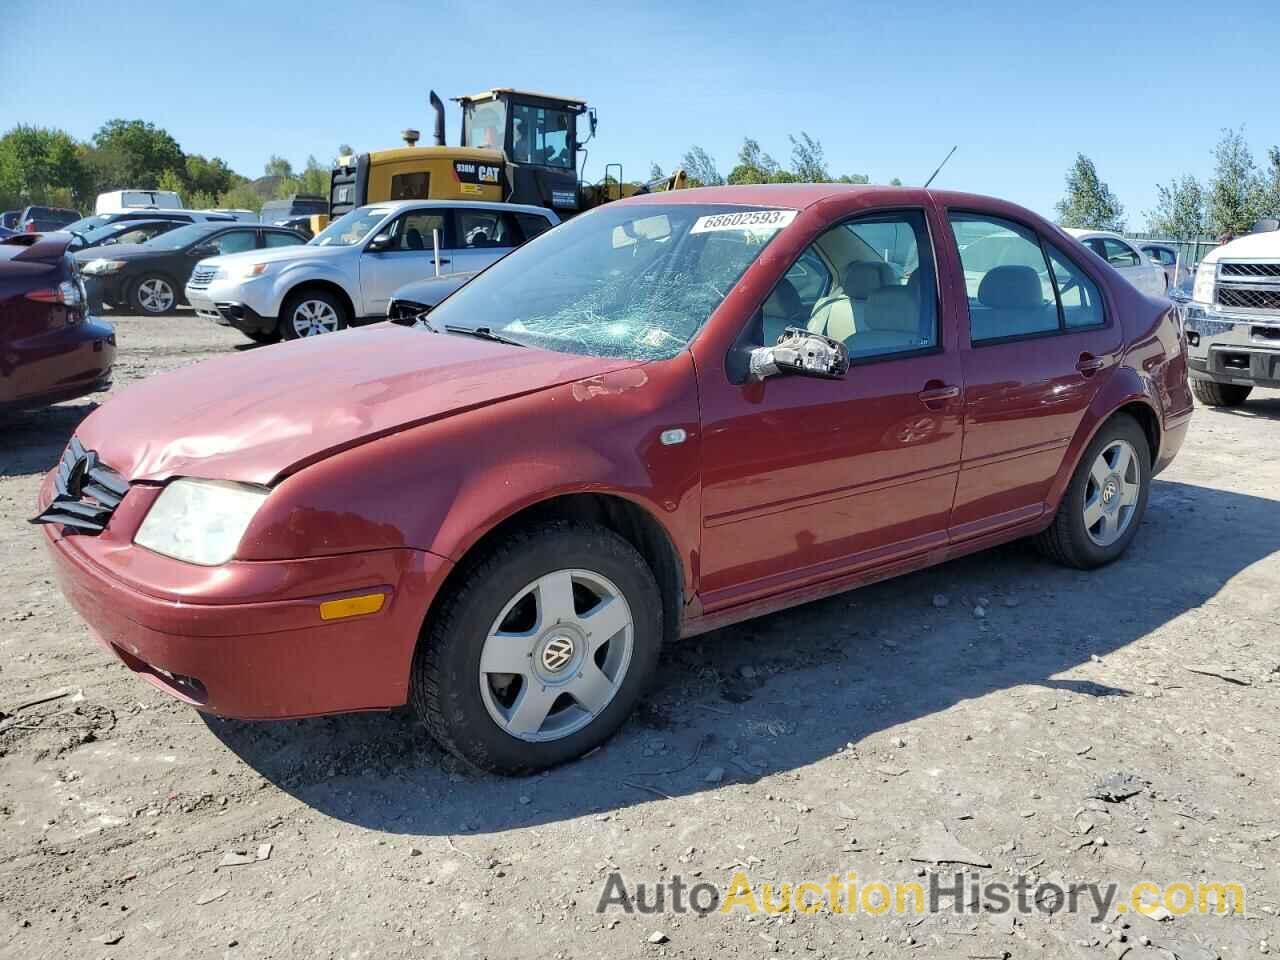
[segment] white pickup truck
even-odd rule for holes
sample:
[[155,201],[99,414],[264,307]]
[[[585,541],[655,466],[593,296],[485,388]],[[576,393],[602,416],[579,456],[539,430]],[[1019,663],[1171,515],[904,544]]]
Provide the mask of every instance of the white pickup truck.
[[261,343],[327,334],[355,324],[386,319],[392,295],[408,283],[437,274],[473,274],[559,222],[556,214],[546,208],[495,202],[448,200],[417,200],[371,204],[348,212],[304,245],[218,256],[198,262],[184,291],[198,315],[232,326]]
[[[1280,387],[1280,230],[1262,229],[1209,251],[1196,272],[1190,300],[1179,300],[1188,342],[1191,383],[1196,399],[1209,406],[1237,406],[1244,403],[1254,386]],[[1271,227],[1276,221],[1262,222]]]

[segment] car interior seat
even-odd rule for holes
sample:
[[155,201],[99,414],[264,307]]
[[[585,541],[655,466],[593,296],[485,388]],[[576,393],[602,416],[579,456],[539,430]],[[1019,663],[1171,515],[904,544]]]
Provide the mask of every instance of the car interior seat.
[[1046,305],[1040,278],[1035,269],[1024,265],[1002,265],[992,269],[982,278],[978,292],[978,308],[971,310],[971,335],[974,340],[990,339],[1036,332],[1057,327],[1056,305]]
[[421,232],[416,228],[410,228],[406,231],[405,238],[405,245],[406,249],[415,250],[424,250],[425,246]]
[[872,292],[894,282],[893,269],[884,261],[854,261],[848,265],[845,271],[841,290],[821,300],[815,305],[807,329],[837,339],[846,340],[857,332],[859,325],[858,317],[864,311],[868,298]]

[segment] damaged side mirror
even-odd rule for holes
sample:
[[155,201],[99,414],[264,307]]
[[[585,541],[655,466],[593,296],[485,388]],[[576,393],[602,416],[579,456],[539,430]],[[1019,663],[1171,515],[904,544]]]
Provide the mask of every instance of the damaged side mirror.
[[848,350],[842,341],[795,327],[787,327],[774,346],[754,348],[750,353],[749,370],[750,379],[758,382],[772,376],[795,375],[829,379],[843,379],[849,368]]

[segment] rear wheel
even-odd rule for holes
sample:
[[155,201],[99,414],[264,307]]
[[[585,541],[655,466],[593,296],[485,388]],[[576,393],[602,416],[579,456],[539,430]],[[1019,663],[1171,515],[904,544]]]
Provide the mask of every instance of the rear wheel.
[[608,529],[589,524],[556,521],[528,527],[491,549],[454,578],[457,588],[432,615],[414,657],[411,687],[412,704],[435,738],[456,755],[481,769],[508,774],[528,773],[574,759],[607,740],[627,718],[656,668],[662,632],[662,602],[653,573],[632,545]]
[[287,300],[281,313],[279,330],[285,339],[292,340],[332,333],[346,328],[350,321],[346,307],[335,295],[321,290],[307,290],[292,296]]
[[1244,403],[1252,391],[1252,386],[1233,384],[1223,384],[1208,380],[1192,379],[1191,384],[1194,395],[1202,404],[1211,406],[1235,407]]
[[130,294],[130,304],[139,313],[151,316],[165,315],[173,312],[176,308],[178,300],[174,286],[168,278],[157,275],[145,275],[134,284]]
[[1081,460],[1064,495],[1051,526],[1036,538],[1037,547],[1047,556],[1060,563],[1082,569],[1095,568],[1111,562],[1121,555],[1135,536],[1145,510],[1151,477],[1150,452],[1146,435],[1140,425],[1130,416],[1120,413],[1105,424],[1092,441]]

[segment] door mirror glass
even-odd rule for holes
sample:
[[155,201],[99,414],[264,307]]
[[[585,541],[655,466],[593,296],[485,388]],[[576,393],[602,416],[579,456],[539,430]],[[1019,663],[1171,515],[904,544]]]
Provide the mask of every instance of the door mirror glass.
[[190,251],[190,255],[202,258],[216,256],[221,252],[216,244],[211,242],[197,244]]
[[787,327],[774,346],[753,349],[750,356],[750,378],[759,382],[771,376],[795,375],[829,379],[841,379],[849,370],[849,357],[847,349],[842,341],[795,327]]

